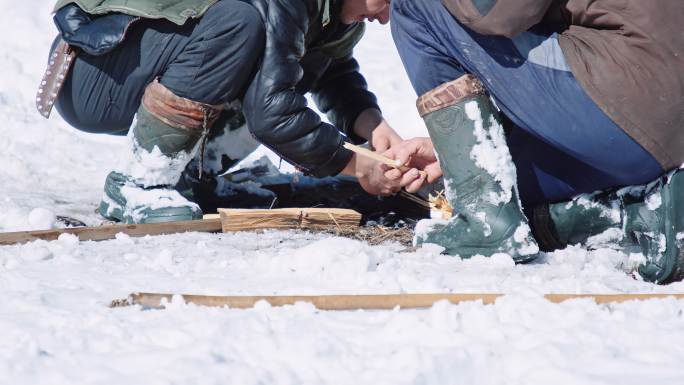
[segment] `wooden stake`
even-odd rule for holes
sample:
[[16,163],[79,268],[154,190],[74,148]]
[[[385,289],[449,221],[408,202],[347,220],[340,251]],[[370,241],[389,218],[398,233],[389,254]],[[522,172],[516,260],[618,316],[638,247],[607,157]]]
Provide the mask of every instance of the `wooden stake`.
[[[410,167],[400,164],[398,160],[394,160],[384,156],[384,155],[372,151],[366,148],[351,144],[352,143],[345,142],[344,147],[349,150],[359,155],[364,156],[397,169],[404,173],[410,170]],[[424,171],[419,171],[422,177],[426,177],[427,173]]]
[[261,229],[318,229],[358,227],[362,218],[361,214],[353,210],[326,208],[287,208],[283,209],[261,210],[231,209],[219,209],[223,232],[260,230]]
[[[238,309],[248,309],[254,307],[257,302],[266,301],[272,306],[278,306],[293,305],[298,302],[307,302],[312,304],[320,310],[389,310],[398,307],[405,309],[426,308],[433,306],[436,302],[445,300],[455,304],[471,301],[481,301],[487,305],[495,303],[504,294],[398,294],[396,295],[335,295],[313,296],[217,296],[181,295],[182,299],[187,303],[203,306],[214,307],[228,307]],[[669,298],[684,299],[684,294],[546,294],[544,298],[553,303],[560,303],[568,300],[579,299],[589,299],[598,304],[619,303],[627,301]],[[150,293],[134,293],[126,300],[113,301],[111,307],[135,305],[152,308],[163,308],[163,302],[170,302],[174,294]]]

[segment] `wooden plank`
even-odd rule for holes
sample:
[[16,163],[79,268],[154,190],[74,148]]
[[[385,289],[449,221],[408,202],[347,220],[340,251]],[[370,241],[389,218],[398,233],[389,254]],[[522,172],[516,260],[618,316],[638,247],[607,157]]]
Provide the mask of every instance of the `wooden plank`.
[[81,227],[40,231],[13,232],[0,234],[0,245],[6,245],[29,242],[37,240],[56,240],[61,234],[71,234],[75,235],[82,241],[98,241],[112,239],[119,233],[123,233],[133,237],[142,237],[148,235],[158,235],[179,233],[186,232],[221,232],[221,223],[220,219],[205,219],[207,220],[185,221],[171,222],[152,224],[122,224],[93,227]]
[[[485,304],[492,304],[504,294],[470,294],[455,293],[451,294],[408,294],[386,295],[334,295],[312,296],[217,296],[181,295],[182,299],[187,303],[203,306],[214,307],[228,307],[238,309],[250,309],[259,301],[266,301],[272,306],[279,306],[292,305],[298,302],[307,302],[312,304],[320,310],[389,310],[398,307],[405,309],[429,308],[439,301],[445,300],[455,304],[471,301],[481,301]],[[549,302],[556,303],[578,299],[587,299],[592,300],[598,304],[617,303],[628,301],[670,298],[684,299],[684,293],[675,294],[548,294],[544,296]],[[152,308],[163,308],[163,301],[170,302],[174,295],[161,293],[133,293],[125,300],[113,301],[111,307],[135,305]]]
[[358,227],[362,218],[361,214],[353,210],[324,208],[287,208],[283,209],[260,210],[238,209],[219,209],[223,232],[244,231],[250,231],[264,229],[310,229],[314,230],[321,229]]
[[98,241],[112,239],[119,233],[123,233],[133,237],[142,237],[148,235],[158,235],[188,232],[221,232],[246,231],[264,229],[324,229],[337,227],[342,228],[358,227],[361,220],[361,214],[353,210],[337,209],[292,208],[290,209],[264,210],[236,209],[221,209],[221,217],[209,216],[202,220],[169,222],[153,224],[121,224],[92,227],[82,227],[36,231],[0,233],[0,245],[6,245],[30,242],[37,240],[56,240],[62,234],[74,234],[82,241]]

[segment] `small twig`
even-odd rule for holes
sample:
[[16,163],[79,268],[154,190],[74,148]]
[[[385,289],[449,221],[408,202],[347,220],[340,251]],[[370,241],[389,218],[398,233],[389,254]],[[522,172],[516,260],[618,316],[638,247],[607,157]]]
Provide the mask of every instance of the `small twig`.
[[429,209],[431,207],[428,201],[425,201],[425,200],[410,193],[404,190],[401,190],[400,193],[401,196],[417,204]]
[[339,231],[342,231],[342,229],[338,222],[337,221],[332,213],[328,213],[329,218],[330,217],[337,227]]

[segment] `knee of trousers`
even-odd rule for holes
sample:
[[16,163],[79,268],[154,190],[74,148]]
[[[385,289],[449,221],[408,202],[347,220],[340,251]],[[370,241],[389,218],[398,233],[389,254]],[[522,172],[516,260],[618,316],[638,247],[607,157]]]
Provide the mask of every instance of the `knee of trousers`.
[[407,35],[414,35],[418,31],[423,31],[428,30],[437,35],[459,35],[468,33],[466,28],[462,26],[443,4],[441,0],[424,0],[420,1],[410,0],[392,0],[391,5],[391,26],[392,32],[395,36],[400,32]]
[[410,0],[392,0],[391,5],[391,28],[396,28],[401,30],[409,28],[417,23],[424,24],[429,24],[434,21],[431,15],[437,9],[443,7],[440,0],[424,0],[420,1]]

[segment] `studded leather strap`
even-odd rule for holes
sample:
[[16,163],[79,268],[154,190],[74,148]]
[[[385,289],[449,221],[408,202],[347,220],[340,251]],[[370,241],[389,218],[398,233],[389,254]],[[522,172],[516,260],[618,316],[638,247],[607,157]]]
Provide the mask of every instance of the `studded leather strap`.
[[51,55],[48,64],[46,71],[41,81],[36,98],[36,106],[40,114],[46,118],[49,118],[51,111],[73,63],[77,55],[78,51],[61,40],[57,47]]

